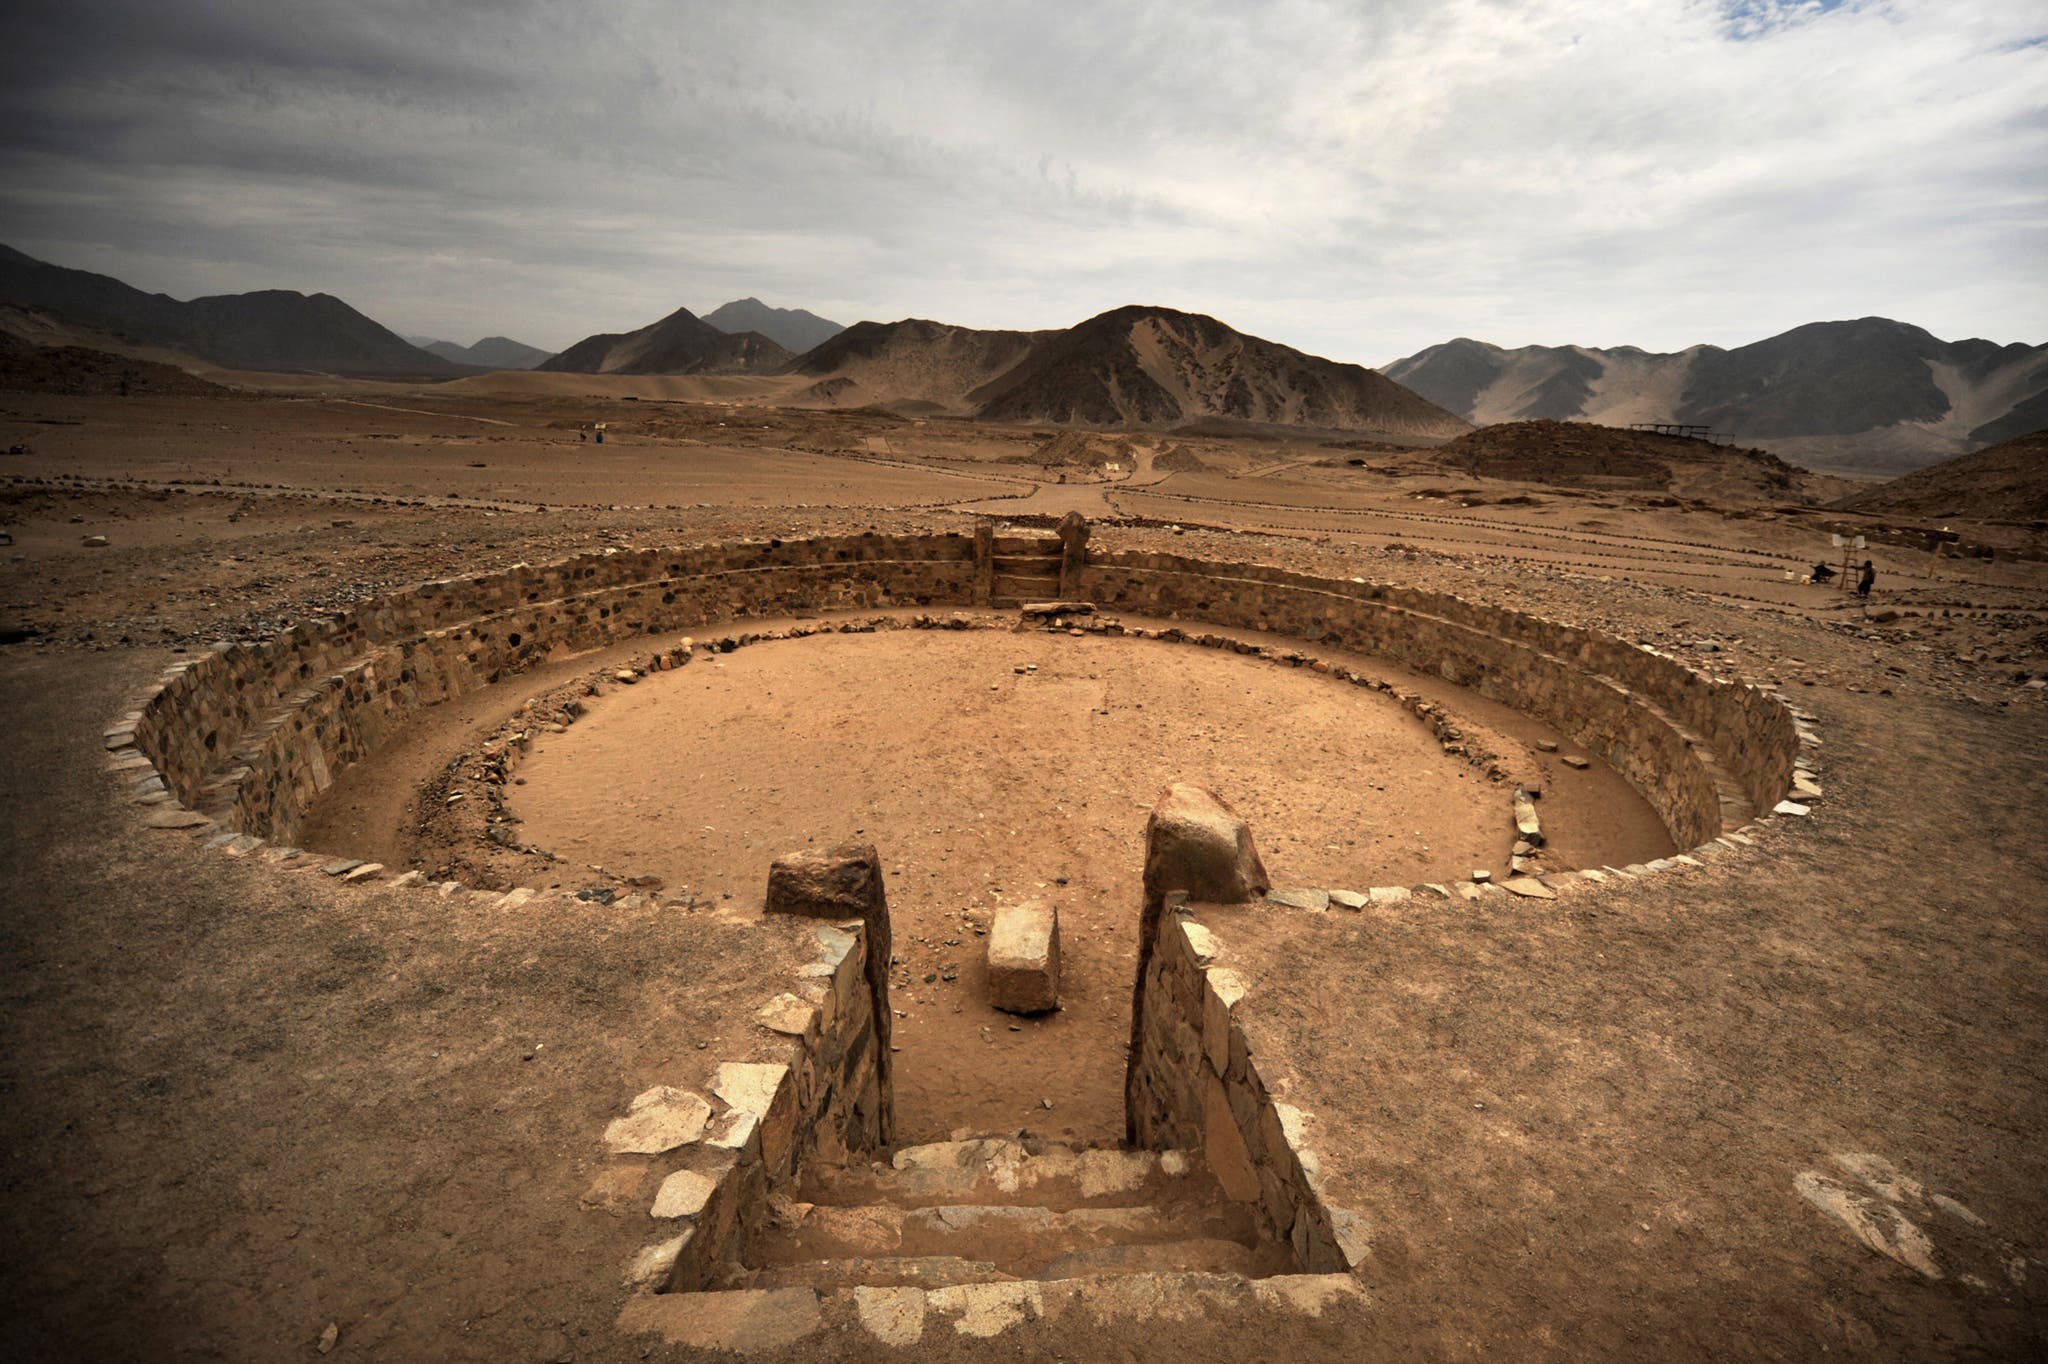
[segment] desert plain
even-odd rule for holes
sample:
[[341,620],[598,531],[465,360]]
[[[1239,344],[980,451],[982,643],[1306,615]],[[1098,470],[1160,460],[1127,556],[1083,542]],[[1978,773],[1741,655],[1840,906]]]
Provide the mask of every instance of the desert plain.
[[[1277,885],[1449,881],[1509,858],[1507,829],[1406,714],[1240,655],[1040,634],[867,635],[769,642],[614,692],[529,758],[511,802],[563,890],[644,874],[691,896],[543,914],[270,866],[148,822],[106,766],[102,731],[169,663],[431,580],[616,549],[841,532],[961,531],[1087,517],[1094,541],[1442,590],[1594,629],[1784,693],[1815,719],[1823,800],[1730,858],[1545,899],[1406,901],[1272,920],[1272,1038],[1323,1124],[1320,1149],[1373,1232],[1356,1297],[1319,1312],[1169,1310],[1128,1321],[1046,1316],[998,1335],[926,1332],[902,1358],[2037,1357],[2048,1344],[2047,902],[2048,550],[2040,527],[1830,509],[1857,485],[1687,443],[1549,460],[1295,428],[1100,433],[785,406],[667,381],[552,374],[424,386],[264,377],[217,396],[0,394],[0,486],[5,916],[6,1347],[13,1357],[628,1359],[691,1355],[691,1347],[620,1329],[621,1267],[648,1238],[645,1189],[603,1188],[600,1134],[624,1102],[745,1022],[783,947],[747,930],[774,854],[858,836],[880,848],[896,918],[899,1120],[920,1141],[961,1129],[1114,1140],[1145,815],[1166,780],[1201,780],[1243,810]],[[307,846],[436,874],[461,855],[417,800],[435,772],[538,688],[610,666],[624,649],[567,659],[422,716],[329,794]],[[1468,699],[1463,712],[1542,776],[1562,866],[1645,862],[1676,850],[1615,773],[1563,765],[1554,734]],[[1070,1007],[1022,1022],[983,1007],[976,944],[1002,894],[1058,888],[1070,936]],[[1871,599],[1803,580],[1840,534],[1865,536],[1879,575]],[[812,1360],[890,1353],[857,1331],[756,1351]],[[1968,553],[1929,551],[1945,528]]]

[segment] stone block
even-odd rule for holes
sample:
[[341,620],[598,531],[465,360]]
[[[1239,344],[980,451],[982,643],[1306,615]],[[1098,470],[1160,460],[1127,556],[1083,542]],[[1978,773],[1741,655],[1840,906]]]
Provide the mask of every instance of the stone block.
[[659,1154],[699,1140],[711,1112],[710,1105],[695,1093],[670,1086],[658,1086],[641,1093],[632,1102],[628,1116],[611,1122],[605,1133],[606,1146],[614,1154]]
[[703,1174],[689,1170],[679,1170],[666,1177],[660,1186],[651,1208],[651,1216],[660,1219],[672,1219],[696,1216],[702,1212],[717,1186],[717,1181]]
[[1203,1005],[1203,1049],[1210,1066],[1219,1076],[1227,1071],[1230,1051],[1231,1009],[1249,991],[1246,982],[1234,972],[1226,968],[1214,968],[1207,973],[1208,986]]
[[1247,825],[1226,802],[1212,792],[1193,784],[1177,783],[1167,788],[1148,819],[1144,884],[1149,899],[1182,890],[1195,900],[1212,903],[1242,903],[1262,896],[1271,886]]
[[1207,1163],[1228,1197],[1237,1202],[1255,1202],[1259,1196],[1259,1186],[1252,1159],[1237,1124],[1222,1082],[1213,1076],[1207,1078],[1203,1093],[1204,1147]]
[[713,1084],[714,1093],[734,1108],[752,1113],[760,1120],[760,1137],[763,1162],[778,1179],[785,1175],[793,1141],[796,1106],[788,1065],[769,1063],[726,1063],[719,1065]]
[[1044,900],[1034,900],[998,908],[987,942],[990,1005],[1008,1012],[1028,1015],[1057,1009],[1060,978],[1060,940],[1057,908]]
[[771,865],[765,906],[766,912],[830,919],[864,919],[883,902],[884,894],[879,857],[872,844],[846,844],[820,851],[808,850],[777,857]]

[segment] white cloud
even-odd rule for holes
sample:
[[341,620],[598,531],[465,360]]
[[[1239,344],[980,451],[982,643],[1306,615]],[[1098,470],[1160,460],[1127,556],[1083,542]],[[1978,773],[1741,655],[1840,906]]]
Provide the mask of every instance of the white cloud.
[[1504,342],[1741,343],[1813,318],[1885,313],[1950,334],[2041,341],[2048,316],[2048,25],[2035,4],[2004,0],[1685,3],[1680,0],[1417,0],[978,5],[282,4],[140,5],[121,21],[31,4],[0,111],[18,131],[0,153],[0,241],[175,293],[282,285],[334,291],[397,329],[470,338],[499,331],[551,346],[745,293],[849,320],[919,314],[980,326],[1053,327],[1128,301],[1180,305],[1336,358],[1380,362],[1458,333]]

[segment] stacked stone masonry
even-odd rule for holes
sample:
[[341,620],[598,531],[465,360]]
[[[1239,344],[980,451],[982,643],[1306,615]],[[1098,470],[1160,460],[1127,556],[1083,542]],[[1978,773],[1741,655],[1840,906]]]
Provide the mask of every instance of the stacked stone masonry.
[[[334,774],[374,752],[405,713],[516,677],[537,665],[623,642],[752,618],[988,603],[999,535],[841,536],[587,555],[556,565],[426,584],[260,643],[228,643],[176,665],[104,734],[111,763],[163,829],[195,828],[225,852],[369,881],[383,869],[285,848]],[[1819,742],[1782,699],[1595,632],[1439,593],[1153,552],[1095,550],[1069,525],[1055,542],[1059,595],[1134,614],[1262,631],[1379,657],[1440,677],[1539,718],[1615,767],[1645,795],[1681,844],[1705,852],[1750,846],[1744,826],[1757,811],[1800,815],[1819,794],[1805,750]],[[749,1229],[807,1156],[833,1161],[889,1142],[885,969],[871,980],[874,953],[887,962],[886,924],[847,920],[814,924],[817,958],[759,1009],[750,1057],[648,1092],[619,1122],[672,1103],[685,1119],[703,1104],[702,1130],[656,1153],[614,1152],[619,1161],[650,1156],[662,1166],[658,1236],[628,1271],[636,1285],[673,1291],[707,1288],[742,1257]],[[1246,991],[1195,908],[1170,904],[1157,911],[1158,948],[1145,961],[1129,1123],[1143,1146],[1202,1149],[1311,1274],[1347,1270],[1365,1253],[1359,1221],[1326,1200],[1300,1114],[1270,1092],[1234,1012]],[[470,892],[450,881],[439,893],[487,895],[500,908],[566,896],[563,892]],[[1622,876],[1701,864],[1684,854]],[[1144,629],[1144,638],[1188,638],[1181,630]],[[1126,633],[1098,615],[1089,630]]]
[[1229,1196],[1254,1206],[1267,1236],[1291,1247],[1301,1269],[1313,1274],[1350,1271],[1368,1253],[1360,1218],[1325,1201],[1317,1158],[1306,1142],[1304,1114],[1273,1096],[1235,1011],[1249,984],[1229,966],[1224,946],[1202,922],[1202,909],[1175,895],[1160,908],[1154,949],[1143,968],[1141,1022],[1128,1096],[1130,1128],[1137,1144],[1146,1148],[1201,1150]]
[[[586,555],[557,565],[420,585],[350,613],[301,625],[263,644],[231,643],[172,667],[143,701],[122,739],[146,755],[170,797],[237,830],[287,842],[332,774],[374,751],[399,714],[514,677],[539,663],[626,640],[746,618],[884,607],[970,605],[985,590],[992,537],[949,534],[886,537],[874,534]],[[1459,598],[1378,583],[1324,579],[1255,564],[1218,564],[1155,552],[1089,550],[1069,593],[1136,613],[1265,630],[1382,657],[1441,677],[1542,719],[1619,769],[1651,802],[1683,846],[1699,845],[1780,801],[1791,787],[1797,730],[1782,702],[1743,684],[1705,677],[1664,656],[1594,632]],[[1731,786],[1746,796],[1732,807],[1722,799]]]
[[[756,1060],[720,1063],[697,1081],[703,1090],[665,1085],[639,1095],[606,1132],[611,1159],[627,1162],[652,1155],[663,1178],[649,1213],[657,1224],[657,1236],[627,1267],[631,1286],[681,1293],[714,1286],[743,1260],[746,1240],[767,1213],[769,1195],[787,1190],[804,1160],[845,1161],[852,1153],[873,1153],[885,1147],[889,1133],[884,1032],[877,1024],[875,999],[886,998],[871,975],[866,923],[853,920],[813,927],[818,954],[753,1020],[755,1036],[765,1039],[748,1053]],[[704,1113],[703,1121],[660,1130],[653,1143],[641,1139],[646,1114]]]

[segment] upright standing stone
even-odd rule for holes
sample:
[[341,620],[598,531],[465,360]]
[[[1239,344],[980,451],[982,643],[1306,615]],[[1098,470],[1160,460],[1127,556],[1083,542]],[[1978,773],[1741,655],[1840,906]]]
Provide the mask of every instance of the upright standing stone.
[[976,606],[986,608],[991,605],[993,597],[994,559],[994,531],[990,523],[985,520],[976,525],[974,536],[975,570],[973,600]]
[[889,970],[893,948],[880,855],[872,844],[847,843],[820,851],[807,850],[778,857],[770,866],[765,912],[828,920],[860,919],[865,922],[865,970],[871,995],[876,1073],[880,1097],[878,1140],[885,1145],[893,1140],[893,1090],[890,1041],[892,1017],[889,998]]
[[1089,528],[1085,518],[1077,511],[1067,513],[1056,528],[1061,541],[1060,596],[1068,600],[1081,597],[1080,581],[1087,562],[1086,546],[1089,535]]
[[1148,819],[1144,886],[1149,903],[1172,891],[1184,891],[1190,900],[1209,903],[1240,903],[1259,898],[1271,885],[1247,825],[1226,802],[1205,788],[1178,782],[1168,788]]
[[1148,818],[1143,885],[1145,900],[1141,915],[1139,952],[1133,992],[1132,1027],[1127,1057],[1126,1104],[1127,1138],[1135,1144],[1144,1031],[1145,981],[1170,894],[1180,894],[1191,900],[1209,903],[1243,903],[1264,896],[1271,884],[1247,825],[1225,801],[1204,787],[1178,782],[1168,787]]
[[988,940],[989,999],[993,1008],[1020,1014],[1044,1013],[1059,1008],[1060,946],[1057,908],[1045,901],[1036,899],[1002,907],[997,910]]

